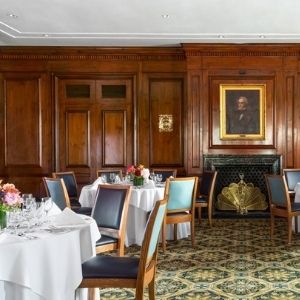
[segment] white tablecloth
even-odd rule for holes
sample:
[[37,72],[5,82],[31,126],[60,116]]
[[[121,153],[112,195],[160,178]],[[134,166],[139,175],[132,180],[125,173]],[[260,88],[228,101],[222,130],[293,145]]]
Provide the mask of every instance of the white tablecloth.
[[40,238],[31,240],[5,233],[0,234],[0,300],[35,300],[39,299],[56,300],[75,300],[75,291],[82,279],[82,275],[81,264],[95,254],[95,242],[100,236],[96,222],[91,218],[84,217],[87,223],[83,225],[78,225],[68,226],[68,230],[58,233],[52,233],[40,230],[31,234]]
[[[295,187],[295,202],[296,202],[300,203],[300,183],[297,183]],[[300,230],[300,217],[297,217],[297,226],[296,230],[299,234]]]
[[[134,244],[141,245],[144,237],[144,232],[146,225],[149,213],[153,208],[157,200],[163,199],[164,193],[164,187],[156,187],[154,188],[133,188],[132,191],[128,213],[126,236],[126,240],[125,242],[126,246]],[[82,206],[94,207],[96,192],[98,187],[97,183],[92,185],[84,186],[81,191],[79,201]],[[177,225],[178,231],[178,237],[179,239],[187,237],[190,233],[190,223],[182,223]],[[167,239],[173,239],[173,225],[167,225]]]

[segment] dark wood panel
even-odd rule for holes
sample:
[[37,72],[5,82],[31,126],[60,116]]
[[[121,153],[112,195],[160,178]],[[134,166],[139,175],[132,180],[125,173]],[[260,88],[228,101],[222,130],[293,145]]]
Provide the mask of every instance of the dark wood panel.
[[[164,78],[160,79],[151,79],[149,83],[150,97],[150,167],[159,166],[183,166],[183,130],[184,126],[183,121],[183,98],[184,96],[183,83],[182,79],[173,79]],[[159,128],[160,120],[165,117],[170,118],[170,122],[172,123],[172,127],[169,131],[165,131]]]
[[66,168],[86,167],[90,167],[90,111],[86,110],[87,111],[71,110],[66,110],[66,144],[65,148],[67,152],[65,164]]
[[103,154],[102,161],[102,167],[111,167],[126,166],[126,153],[127,149],[126,138],[127,127],[126,120],[126,111],[122,110],[102,110],[102,130],[103,134],[102,143]]
[[23,165],[41,166],[41,158],[40,154],[41,140],[40,124],[41,120],[40,118],[41,106],[39,91],[39,78],[12,78],[5,80],[5,105],[6,109],[5,114],[5,139],[6,159],[5,163],[6,167],[12,166]]
[[294,121],[295,101],[294,103],[295,95],[295,87],[294,89],[295,83],[294,76],[287,76],[286,79],[286,91],[285,89],[286,97],[285,95],[286,101],[287,112],[286,117],[287,130],[286,141],[286,167],[289,168],[293,168],[294,164],[294,142],[293,144],[294,138]]

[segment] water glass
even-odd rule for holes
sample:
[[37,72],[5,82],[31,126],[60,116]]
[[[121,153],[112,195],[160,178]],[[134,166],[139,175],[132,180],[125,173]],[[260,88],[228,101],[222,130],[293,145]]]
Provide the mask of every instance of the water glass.
[[102,183],[107,183],[107,176],[104,174],[102,175],[101,176]]
[[48,214],[51,209],[53,206],[53,202],[51,197],[44,197],[41,199],[41,203],[44,203],[42,204],[44,209],[44,210],[46,214],[46,219],[48,219]]

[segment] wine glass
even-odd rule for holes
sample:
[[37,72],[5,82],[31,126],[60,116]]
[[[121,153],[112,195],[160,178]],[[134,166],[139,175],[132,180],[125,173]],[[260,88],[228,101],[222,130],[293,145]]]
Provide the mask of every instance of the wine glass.
[[115,183],[116,178],[116,174],[114,173],[110,173],[109,178],[110,178],[110,182],[113,183]]
[[162,181],[162,174],[157,174],[156,177],[156,179],[158,183],[158,185],[160,185]]
[[43,203],[43,207],[45,212],[46,212],[46,219],[48,219],[48,214],[51,209],[53,206],[53,202],[51,197],[45,197],[41,199],[41,203]]
[[102,183],[107,183],[107,176],[104,174],[102,174],[101,177]]

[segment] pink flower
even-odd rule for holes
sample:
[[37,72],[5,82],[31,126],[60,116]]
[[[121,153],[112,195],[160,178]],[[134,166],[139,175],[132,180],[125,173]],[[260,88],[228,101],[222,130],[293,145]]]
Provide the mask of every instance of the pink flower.
[[20,197],[18,193],[7,192],[4,196],[4,203],[5,203],[9,206],[17,206],[22,203],[23,203],[23,199]]

